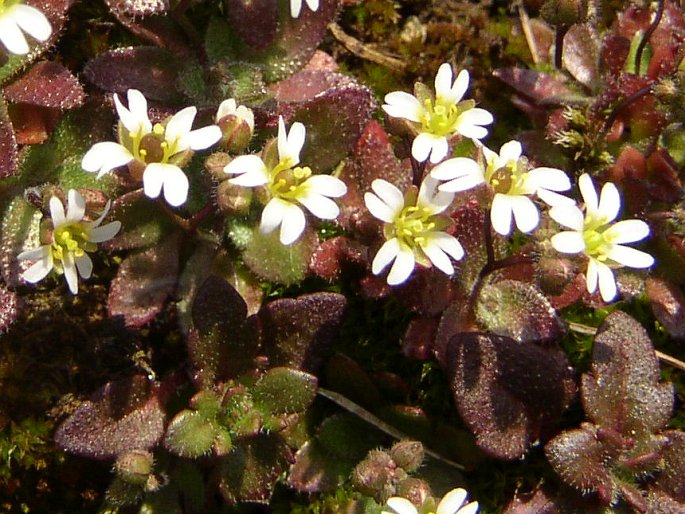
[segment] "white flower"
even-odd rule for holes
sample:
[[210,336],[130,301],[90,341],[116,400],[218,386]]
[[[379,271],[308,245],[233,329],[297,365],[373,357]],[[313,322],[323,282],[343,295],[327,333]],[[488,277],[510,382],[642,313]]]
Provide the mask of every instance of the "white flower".
[[[290,0],[290,5],[291,17],[295,18],[299,17],[301,10],[302,4],[302,0]],[[319,0],[306,0],[307,4],[312,11],[317,11],[319,7]]]
[[120,166],[137,163],[143,169],[142,178],[145,194],[151,198],[157,198],[163,189],[166,202],[173,206],[180,206],[187,200],[189,180],[179,166],[185,163],[191,154],[191,150],[203,150],[216,143],[221,137],[221,131],[218,126],[212,125],[195,130],[191,130],[197,111],[196,107],[188,107],[178,112],[165,124],[152,124],[148,117],[146,99],[138,90],[129,89],[127,94],[128,100],[128,108],[124,107],[115,93],[114,100],[119,117],[119,143],[109,142],[95,143],[83,157],[82,166],[84,170],[98,173],[98,178]]
[[448,139],[457,134],[470,138],[481,139],[487,135],[487,130],[483,126],[493,122],[493,116],[485,109],[475,108],[474,100],[462,100],[469,83],[469,71],[461,70],[453,84],[452,68],[447,62],[440,66],[435,79],[435,97],[418,98],[405,92],[391,92],[385,96],[384,112],[393,117],[406,119],[416,124],[419,132],[412,145],[412,156],[419,162],[424,162],[430,157],[430,162],[435,164],[441,161],[448,153]]
[[260,229],[263,233],[270,233],[280,226],[280,240],[282,244],[289,245],[298,239],[304,230],[306,223],[305,216],[300,204],[318,218],[328,220],[335,219],[339,214],[339,206],[331,199],[343,196],[347,191],[345,184],[337,178],[327,175],[312,175],[311,168],[297,166],[300,161],[300,153],[306,137],[306,128],[300,123],[295,121],[288,134],[283,118],[280,116],[277,144],[279,162],[271,169],[258,155],[243,155],[232,160],[224,169],[225,173],[239,176],[229,179],[231,183],[246,187],[265,187],[271,197],[262,213]]
[[100,216],[94,221],[83,221],[85,213],[85,201],[77,191],[72,189],[68,191],[68,204],[66,214],[62,202],[56,197],[50,198],[49,205],[53,228],[50,242],[35,249],[20,253],[17,258],[21,260],[38,260],[21,275],[28,283],[35,283],[41,280],[53,269],[60,274],[64,274],[70,291],[76,295],[78,291],[78,275],[87,280],[91,276],[93,265],[88,253],[96,250],[96,244],[112,239],[121,228],[121,223],[116,221],[100,226],[110,207],[109,200]]
[[490,213],[492,225],[496,232],[502,235],[509,235],[512,230],[512,216],[518,229],[525,233],[533,231],[539,225],[539,210],[529,196],[534,194],[550,205],[573,205],[573,200],[555,192],[570,190],[571,184],[567,174],[559,169],[544,167],[528,170],[528,161],[522,154],[521,144],[516,141],[509,141],[501,147],[499,154],[479,144],[485,163],[466,158],[455,158],[444,161],[431,170],[430,177],[447,182],[439,186],[440,191],[455,192],[464,191],[482,183],[489,184],[495,192]]
[[559,252],[572,254],[583,253],[588,257],[588,267],[586,277],[587,292],[594,293],[598,285],[602,299],[606,302],[613,301],[617,294],[616,284],[612,269],[624,266],[635,268],[648,268],[654,263],[654,258],[647,253],[622,245],[642,240],[649,235],[649,226],[644,221],[633,219],[612,223],[618,215],[621,204],[619,193],[614,183],[605,183],[598,198],[593,182],[589,175],[585,174],[579,178],[579,186],[585,205],[585,214],[575,205],[553,207],[550,211],[550,216],[561,225],[573,230],[563,231],[551,237],[552,246]]
[[[463,488],[458,488],[450,491],[441,499],[435,511],[424,512],[420,511],[425,514],[476,514],[478,510],[478,502],[471,502],[465,505],[467,493]],[[387,504],[393,511],[382,511],[382,514],[418,514],[419,512],[415,506],[407,499],[400,497],[392,497],[387,500]]]
[[29,46],[23,32],[27,33],[39,42],[46,42],[52,34],[52,28],[46,16],[38,9],[13,0],[0,0],[0,41],[9,53],[23,55],[29,53]]
[[389,285],[397,285],[406,281],[413,271],[417,261],[426,266],[433,265],[448,275],[452,275],[455,271],[449,257],[460,260],[464,254],[463,248],[456,238],[443,231],[450,223],[446,217],[439,216],[452,202],[454,194],[437,191],[437,182],[427,176],[417,194],[414,187],[404,196],[399,189],[385,180],[377,179],[372,182],[373,193],[367,192],[364,197],[367,208],[377,218],[384,222],[384,233],[386,241],[375,256],[372,265],[372,272],[378,276],[390,263],[395,261],[386,279]]
[[254,131],[254,115],[251,109],[243,105],[237,105],[236,100],[232,98],[223,101],[220,105],[215,116],[215,122],[218,124],[224,117],[232,115],[239,119],[237,120],[245,121],[251,130]]

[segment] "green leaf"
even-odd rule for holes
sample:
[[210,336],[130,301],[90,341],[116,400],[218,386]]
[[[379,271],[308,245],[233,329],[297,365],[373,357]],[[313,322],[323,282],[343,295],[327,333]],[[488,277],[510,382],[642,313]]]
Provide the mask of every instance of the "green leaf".
[[282,367],[270,370],[256,384],[252,392],[256,407],[268,414],[290,414],[304,411],[312,402],[316,396],[317,386],[317,379],[312,375],[298,370]]
[[168,426],[164,442],[165,447],[170,451],[182,457],[188,457],[193,458],[209,454],[219,433],[219,428],[215,422],[196,411],[184,410],[177,414]]

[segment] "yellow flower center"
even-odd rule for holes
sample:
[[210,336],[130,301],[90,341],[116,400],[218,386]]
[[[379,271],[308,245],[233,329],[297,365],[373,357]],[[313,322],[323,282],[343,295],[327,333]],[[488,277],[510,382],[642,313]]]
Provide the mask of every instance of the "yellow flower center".
[[147,164],[152,163],[159,163],[166,164],[178,151],[178,147],[179,137],[170,142],[165,139],[165,128],[162,124],[158,123],[153,126],[152,132],[144,134],[140,132],[136,133],[130,132],[129,134],[132,144],[132,152],[136,159]]
[[66,253],[70,253],[75,257],[79,257],[83,256],[85,252],[91,252],[95,251],[96,247],[95,243],[90,243],[89,229],[88,225],[80,222],[70,224],[61,226],[55,229],[53,235],[53,241],[50,248],[54,261],[62,263]]
[[394,232],[393,236],[397,238],[401,244],[414,248],[418,247],[426,242],[426,233],[434,231],[436,224],[431,210],[425,207],[412,206],[408,206],[403,208],[399,215],[395,218],[393,226]]
[[494,163],[488,163],[485,178],[486,182],[490,184],[494,189],[496,193],[512,195],[518,195],[523,194],[524,186],[528,176],[527,167],[527,161],[524,159],[515,160],[511,159],[503,166],[496,168]]
[[455,132],[455,127],[458,121],[459,116],[465,111],[473,108],[475,102],[468,100],[461,102],[457,104],[445,102],[442,98],[438,97],[435,101],[428,99],[424,100],[424,112],[421,121],[423,131],[429,133],[439,136],[448,136]]
[[270,173],[271,179],[267,187],[273,197],[289,200],[296,200],[303,192],[302,184],[313,174],[309,167],[299,167],[291,168],[289,159],[280,162]]

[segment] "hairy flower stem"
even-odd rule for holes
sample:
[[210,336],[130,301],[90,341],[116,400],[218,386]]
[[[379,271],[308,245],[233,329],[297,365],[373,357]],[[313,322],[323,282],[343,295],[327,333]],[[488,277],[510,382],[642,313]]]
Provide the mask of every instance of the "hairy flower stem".
[[600,135],[604,137],[623,110],[632,103],[652,92],[652,85],[648,85],[625,98],[617,105],[614,108],[606,120],[603,127]]
[[187,232],[194,232],[201,223],[210,215],[215,212],[216,208],[211,202],[207,203],[202,209],[194,214],[191,218],[187,219],[180,216],[171,209],[168,206],[165,201],[158,200],[158,204],[170,219],[183,230]]
[[[412,183],[418,187],[420,187],[422,181],[424,176],[426,167],[427,161],[419,162],[412,156],[411,158],[412,172]],[[408,148],[410,148],[409,142],[407,142]]]
[[642,55],[646,46],[654,32],[658,26],[662,18],[665,4],[665,0],[659,0],[656,14],[653,21],[648,28],[638,46],[635,56],[635,74],[640,76],[640,70]]
[[562,69],[563,45],[565,35],[568,31],[568,27],[564,26],[562,27],[557,27],[555,33],[555,46],[554,63],[556,69]]

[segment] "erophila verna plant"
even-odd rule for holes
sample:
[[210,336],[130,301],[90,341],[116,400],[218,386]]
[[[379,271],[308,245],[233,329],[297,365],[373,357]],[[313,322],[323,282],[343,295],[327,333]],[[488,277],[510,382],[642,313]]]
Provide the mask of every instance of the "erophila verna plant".
[[581,2],[523,2],[510,11],[484,3],[394,2],[389,0],[143,1],[0,0],[0,506],[9,512],[176,513],[234,512],[398,514],[685,513],[685,438],[684,425],[685,251],[685,65],[685,12],[673,1],[591,5]]

